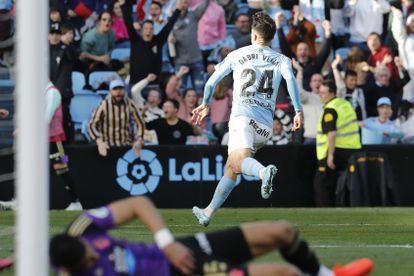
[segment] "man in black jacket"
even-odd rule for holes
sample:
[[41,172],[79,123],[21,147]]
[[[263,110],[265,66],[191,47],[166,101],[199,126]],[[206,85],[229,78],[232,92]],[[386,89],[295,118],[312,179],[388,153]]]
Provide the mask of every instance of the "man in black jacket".
[[132,85],[145,78],[148,74],[152,73],[156,75],[160,75],[162,64],[162,48],[168,37],[180,13],[182,2],[177,0],[177,8],[170,18],[168,22],[158,34],[154,36],[153,26],[153,22],[149,20],[143,21],[141,29],[141,36],[137,34],[133,26],[132,15],[132,6],[130,1],[120,0],[118,1],[121,5],[123,16],[128,32],[129,37],[131,44],[130,67],[130,84]]
[[59,23],[53,23],[50,27],[49,36],[48,36],[50,48],[50,56],[49,63],[50,73],[49,77],[51,82],[57,87],[61,94],[62,99],[63,119],[64,128],[68,143],[69,142],[73,141],[73,127],[69,109],[70,103],[73,96],[72,85],[72,79],[71,75],[76,63],[78,59],[78,53],[72,45],[66,45],[61,42],[61,35]]
[[312,75],[316,73],[320,73],[330,52],[331,44],[331,26],[329,21],[324,21],[323,26],[325,34],[325,39],[322,44],[321,48],[318,54],[313,59],[310,55],[310,51],[308,43],[302,42],[298,43],[296,53],[293,53],[290,47],[287,42],[285,35],[281,27],[282,19],[279,15],[276,19],[277,34],[280,42],[280,46],[282,53],[290,58],[295,58],[302,67],[303,69],[303,77],[304,89],[311,92],[311,88],[309,86],[310,80]]

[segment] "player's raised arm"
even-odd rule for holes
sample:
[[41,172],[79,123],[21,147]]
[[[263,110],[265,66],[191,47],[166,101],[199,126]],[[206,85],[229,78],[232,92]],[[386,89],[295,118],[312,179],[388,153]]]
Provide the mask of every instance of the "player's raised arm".
[[204,89],[203,100],[201,105],[196,108],[192,111],[192,122],[196,125],[200,125],[204,118],[208,115],[209,111],[209,106],[211,102],[211,99],[214,93],[215,88],[218,82],[232,71],[231,62],[231,55],[229,55],[220,63],[215,66],[215,71],[210,77],[206,83]]
[[292,69],[292,64],[291,60],[286,58],[282,61],[281,68],[281,73],[284,79],[286,80],[288,92],[291,98],[296,114],[294,118],[294,124],[292,128],[293,132],[301,127],[303,123],[302,106],[300,101],[298,85]]

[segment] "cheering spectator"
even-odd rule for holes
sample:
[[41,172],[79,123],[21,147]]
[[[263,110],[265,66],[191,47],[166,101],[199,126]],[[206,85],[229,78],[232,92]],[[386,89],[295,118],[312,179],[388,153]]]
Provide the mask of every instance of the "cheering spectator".
[[146,102],[142,95],[142,90],[151,82],[153,81],[158,77],[154,74],[148,74],[148,76],[134,85],[131,90],[132,97],[134,101],[136,106],[140,109],[143,115],[145,122],[147,123],[153,120],[164,117],[164,113],[159,106],[161,104],[162,98],[161,92],[156,88],[150,88],[148,94]]
[[177,112],[177,116],[181,119],[190,123],[191,123],[192,111],[197,105],[197,94],[195,90],[191,88],[185,90],[185,91],[182,97],[179,93],[179,88],[183,80],[183,76],[189,72],[189,68],[185,66],[181,66],[176,74],[170,77],[166,87],[166,93],[168,98],[176,100],[180,104]]
[[110,69],[110,60],[111,62],[110,53],[114,47],[115,43],[115,36],[111,28],[112,24],[112,18],[110,13],[107,11],[102,13],[98,17],[98,23],[96,27],[90,30],[84,34],[81,43],[81,51],[80,58],[83,64],[83,70],[87,76],[91,71],[100,70],[106,70]]
[[292,65],[297,72],[296,76],[299,89],[300,96],[302,104],[304,119],[304,144],[315,144],[317,131],[316,130],[319,118],[323,108],[319,95],[319,89],[322,83],[323,79],[319,73],[315,73],[311,78],[311,82],[309,86],[311,87],[311,92],[304,90],[303,85],[303,69],[297,61],[294,58],[292,61]]
[[117,48],[130,48],[128,33],[123,17],[122,10],[119,2],[115,2],[113,7],[112,24],[112,29],[115,35],[115,39],[116,39],[115,43]]
[[[315,38],[318,43],[322,42],[324,37],[324,32],[322,26],[322,21],[329,19],[325,15],[330,11],[328,1],[324,0],[299,0],[299,10],[300,14],[308,20],[314,27],[315,31]],[[293,15],[296,16],[296,10]]]
[[371,54],[368,59],[368,64],[375,68],[378,63],[382,63],[386,65],[390,71],[392,76],[392,79],[397,80],[399,79],[399,73],[396,67],[394,62],[392,62],[394,58],[392,53],[390,49],[382,45],[382,41],[380,35],[377,33],[371,33],[368,37],[367,44]]
[[251,24],[250,17],[245,13],[240,13],[237,17],[235,24],[236,25],[236,29],[231,32],[230,34],[234,40],[236,45],[236,49],[246,46],[250,45],[251,43],[251,39],[250,32]]
[[[110,92],[108,96],[97,108],[92,115],[88,125],[88,132],[90,136],[96,143],[98,147],[98,151],[101,156],[106,156],[107,152],[110,147],[116,147],[132,145],[138,157],[141,152],[141,148],[143,140],[144,128],[144,123],[137,108],[132,100],[126,97],[125,98],[124,83],[118,79],[110,82]],[[137,124],[137,135],[133,136],[133,132],[131,129],[132,124]]]
[[120,0],[122,10],[131,43],[130,72],[130,84],[134,85],[134,84],[143,79],[146,78],[149,73],[159,76],[161,71],[162,63],[162,47],[167,40],[170,32],[180,13],[183,8],[181,1],[177,1],[177,8],[168,22],[158,34],[154,36],[154,22],[147,20],[142,23],[141,36],[137,34],[133,26],[132,17],[132,6],[130,1]]
[[[391,100],[386,97],[381,97],[377,102],[378,117],[369,117],[363,121],[362,126],[367,129],[371,132],[378,133],[382,138],[379,144],[387,144],[394,143],[404,135],[402,133],[394,121],[391,121],[392,111]],[[365,132],[363,129],[362,134],[362,139],[364,144],[370,144],[370,141],[364,137]]]
[[[286,41],[289,43],[292,52],[296,52],[296,48],[299,42],[305,42],[309,47],[311,57],[316,57],[316,52],[315,43],[317,35],[316,34],[316,29],[314,24],[302,16],[298,7],[299,6],[295,6],[293,12],[293,17],[289,21],[289,31],[286,37]],[[280,13],[275,16],[277,21]]]
[[175,42],[176,54],[175,59],[174,57],[175,69],[178,71],[181,66],[186,66],[189,68],[189,72],[182,77],[181,89],[179,90],[183,91],[187,88],[189,76],[190,77],[192,86],[196,91],[198,95],[202,95],[204,84],[204,67],[202,54],[197,42],[198,23],[207,8],[209,1],[215,1],[213,0],[203,0],[197,7],[192,10],[188,10],[188,0],[176,0],[182,7],[180,15],[174,26],[173,32],[174,40],[169,42]]
[[[209,1],[209,3],[206,10],[202,16],[198,23],[198,27],[197,40],[199,45],[202,52],[204,65],[206,68],[207,64],[207,59],[210,54],[221,41],[225,39],[226,35],[226,27],[224,10],[221,6],[217,4],[215,0]],[[197,0],[196,3],[199,4],[202,0]]]
[[323,25],[325,32],[325,39],[323,43],[320,51],[315,58],[311,57],[310,49],[308,44],[304,42],[300,42],[297,46],[295,54],[292,52],[280,27],[281,25],[281,21],[276,19],[276,26],[278,29],[277,33],[279,37],[282,53],[291,58],[295,58],[303,69],[303,82],[305,90],[310,91],[311,89],[309,86],[311,76],[316,73],[320,73],[325,62],[330,53],[331,41],[331,30],[329,21],[324,21]]
[[166,118],[161,118],[154,120],[150,122],[146,125],[147,129],[156,131],[158,139],[160,145],[179,144],[183,145],[186,143],[187,137],[193,135],[193,129],[190,124],[183,120],[177,117],[177,113],[179,109],[179,104],[176,100],[172,99],[167,99],[163,105],[163,110]]
[[368,116],[366,115],[365,98],[363,89],[357,86],[357,77],[358,77],[356,72],[348,69],[345,73],[345,78],[346,79],[342,80],[341,74],[338,68],[342,61],[341,57],[338,54],[334,60],[333,59],[332,66],[333,73],[334,75],[335,83],[337,87],[337,96],[347,99],[352,105],[357,115],[357,119],[360,121],[364,120]]
[[367,74],[370,70],[370,67],[366,60],[364,52],[360,47],[354,46],[349,49],[348,55],[346,61],[346,70],[349,71],[353,71],[357,73],[357,85],[364,85],[366,82]]
[[398,108],[398,104],[401,98],[401,91],[404,86],[410,81],[410,77],[407,71],[402,67],[401,63],[396,56],[395,60],[397,67],[401,70],[403,74],[403,78],[400,80],[392,80],[390,71],[386,66],[382,65],[378,65],[375,69],[375,79],[368,82],[368,84],[363,87],[365,95],[367,115],[369,117],[373,117],[377,116],[376,104],[379,98],[383,97],[387,97],[391,99],[393,110],[395,115]]

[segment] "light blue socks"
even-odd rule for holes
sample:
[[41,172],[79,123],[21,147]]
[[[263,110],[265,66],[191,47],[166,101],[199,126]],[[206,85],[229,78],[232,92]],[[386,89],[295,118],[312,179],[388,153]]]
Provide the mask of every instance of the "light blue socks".
[[247,175],[254,176],[255,176],[261,179],[260,171],[264,169],[264,166],[259,162],[255,159],[250,157],[246,157],[242,162],[241,169],[242,173]]
[[236,185],[236,181],[234,181],[231,179],[225,176],[223,176],[219,182],[217,186],[214,194],[212,199],[210,203],[204,211],[207,216],[211,217],[223,204],[233,189]]

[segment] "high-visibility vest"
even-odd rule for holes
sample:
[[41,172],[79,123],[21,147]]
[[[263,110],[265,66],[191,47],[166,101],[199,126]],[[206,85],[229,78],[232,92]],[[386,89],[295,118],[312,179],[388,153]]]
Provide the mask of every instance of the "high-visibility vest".
[[[317,133],[316,140],[317,145],[316,149],[317,153],[317,159],[321,160],[327,157],[328,153],[328,141],[327,134],[323,134],[322,129],[322,121],[328,122],[330,119],[333,120],[333,117],[329,114],[324,115],[325,109],[329,108],[335,110],[338,116],[336,122],[336,141],[335,146],[336,148],[353,149],[360,149],[361,147],[360,137],[356,114],[351,104],[347,100],[339,98],[334,98],[325,105],[322,113],[320,117],[319,122],[317,129]],[[325,119],[324,116],[328,116]],[[331,116],[332,118],[328,117]]]

